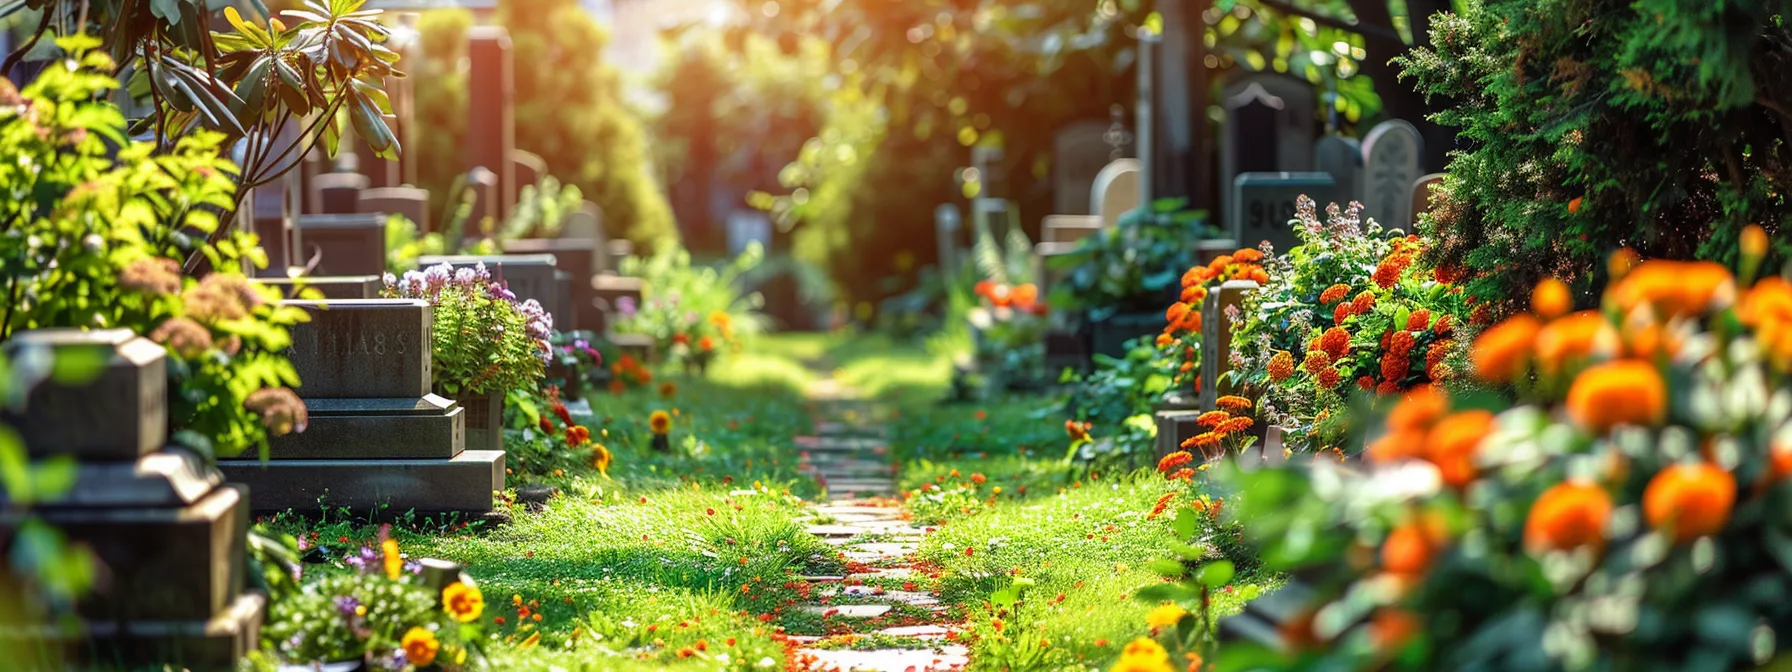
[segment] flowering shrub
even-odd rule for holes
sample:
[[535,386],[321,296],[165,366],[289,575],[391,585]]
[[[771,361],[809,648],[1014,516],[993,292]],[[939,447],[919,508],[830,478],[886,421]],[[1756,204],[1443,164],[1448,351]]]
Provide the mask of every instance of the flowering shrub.
[[592,384],[608,376],[602,376],[605,358],[593,341],[587,339],[588,334],[556,332],[550,340],[552,356],[548,373],[549,383],[558,387],[570,399],[581,399],[591,392]]
[[584,468],[591,468],[606,476],[615,456],[608,447],[593,440],[593,434],[588,427],[576,423],[560,397],[560,389],[550,386],[541,393],[512,392],[513,403],[506,403],[506,410],[515,409],[515,413],[507,413],[508,428],[505,433],[506,467],[526,480],[550,476],[561,479],[567,472]]
[[1230,280],[1251,280],[1262,284],[1268,281],[1267,271],[1260,265],[1265,255],[1259,250],[1245,247],[1230,255],[1223,255],[1214,259],[1206,265],[1189,267],[1181,277],[1181,295],[1165,312],[1166,326],[1156,340],[1157,346],[1165,351],[1166,356],[1178,364],[1176,384],[1193,384],[1197,393],[1201,363],[1203,305],[1211,291]]
[[1153,416],[1158,404],[1170,389],[1176,373],[1168,361],[1158,356],[1158,350],[1142,338],[1130,341],[1127,356],[1116,358],[1097,353],[1093,357],[1092,370],[1070,382],[1067,410],[1070,417],[1065,426],[1070,443],[1066,458],[1092,469],[1125,471],[1143,465],[1150,458],[1157,427]]
[[1036,382],[1044,376],[1045,351],[1044,337],[1048,327],[1046,305],[1039,300],[1037,285],[1024,283],[1012,286],[988,280],[975,284],[974,292],[979,298],[980,305],[967,314],[974,329],[974,356],[982,372],[1016,382]]
[[483,597],[476,586],[459,580],[447,585],[439,596],[421,582],[422,565],[401,555],[396,541],[386,537],[383,528],[380,548],[364,547],[349,550],[334,563],[348,570],[305,583],[301,589],[271,603],[269,618],[262,630],[263,647],[284,660],[302,664],[359,661],[372,670],[406,671],[466,663],[482,636]]
[[[306,409],[288,387],[300,382],[284,352],[290,345],[289,326],[306,320],[303,310],[275,305],[272,294],[248,282],[239,270],[247,263],[266,266],[254,235],[234,230],[222,233],[218,212],[234,209],[236,167],[218,154],[222,135],[201,130],[186,135],[161,152],[154,143],[128,141],[124,116],[106,100],[117,87],[110,57],[91,50],[93,38],[75,36],[56,40],[69,57],[44,69],[22,92],[0,81],[0,152],[10,166],[0,172],[0,306],[0,341],[21,330],[53,327],[128,328],[168,347],[169,419],[174,441],[204,453],[232,457],[256,445],[266,451],[268,437],[305,429]],[[199,280],[180,261],[200,256],[213,271]]]
[[755,243],[721,268],[694,265],[689,252],[675,245],[665,245],[651,257],[625,259],[621,268],[625,274],[642,278],[646,287],[642,303],[632,309],[621,307],[624,316],[616,326],[618,332],[643,334],[653,337],[672,361],[705,366],[726,348],[738,347],[740,337],[758,333],[765,319],[757,312],[764,303],[760,294],[741,291],[740,276],[760,265],[764,257],[763,249]]
[[625,354],[620,356],[615,362],[610,365],[611,374],[610,391],[615,394],[622,394],[632,389],[644,387],[653,381],[653,376],[646,366],[632,355]]
[[446,263],[420,271],[407,271],[401,278],[385,273],[383,297],[424,299],[432,303],[433,373],[435,387],[445,395],[482,394],[527,388],[538,382],[551,355],[552,318],[535,299],[521,301],[499,282],[494,282],[482,261],[476,267],[456,269]]
[[1342,211],[1335,205],[1328,207],[1326,222],[1318,220],[1313,201],[1302,198],[1297,207],[1301,245],[1264,261],[1268,280],[1246,297],[1239,312],[1227,315],[1234,329],[1230,379],[1262,391],[1257,417],[1285,428],[1290,445],[1318,449],[1338,449],[1348,432],[1344,410],[1353,389],[1388,395],[1449,377],[1466,301],[1445,275],[1424,270],[1415,263],[1424,245],[1417,237],[1391,237],[1374,222],[1359,220],[1357,203]]
[[1792,611],[1780,600],[1760,597],[1792,590],[1792,385],[1792,283],[1770,277],[1742,290],[1727,270],[1713,263],[1654,261],[1622,274],[1604,293],[1602,311],[1554,316],[1519,314],[1485,332],[1472,348],[1477,375],[1523,400],[1515,406],[1423,388],[1408,394],[1388,416],[1388,436],[1368,450],[1378,475],[1324,487],[1292,472],[1243,475],[1252,535],[1276,570],[1308,569],[1319,588],[1306,605],[1316,617],[1295,619],[1283,629],[1291,650],[1274,669],[1640,669],[1740,669],[1773,666],[1774,634],[1792,627]]

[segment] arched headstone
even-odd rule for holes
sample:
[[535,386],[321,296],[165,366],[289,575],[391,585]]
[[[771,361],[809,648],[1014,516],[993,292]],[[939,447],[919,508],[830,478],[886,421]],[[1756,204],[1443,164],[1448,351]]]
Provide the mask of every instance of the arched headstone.
[[1366,136],[1363,146],[1365,169],[1362,197],[1366,215],[1374,219],[1384,227],[1410,229],[1413,220],[1412,197],[1412,185],[1422,174],[1420,164],[1423,140],[1415,126],[1406,121],[1396,119],[1380,123]]
[[1142,176],[1142,164],[1138,159],[1123,158],[1112,161],[1098,173],[1091,187],[1091,213],[1100,216],[1104,227],[1113,227],[1122,215],[1139,207],[1139,181]]

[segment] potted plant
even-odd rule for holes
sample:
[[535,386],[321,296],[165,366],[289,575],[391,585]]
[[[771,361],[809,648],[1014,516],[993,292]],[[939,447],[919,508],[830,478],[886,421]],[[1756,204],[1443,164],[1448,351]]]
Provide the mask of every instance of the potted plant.
[[456,400],[466,411],[466,441],[470,449],[502,450],[501,423],[506,391],[529,388],[539,383],[552,352],[550,341],[552,318],[534,299],[520,301],[499,282],[494,281],[482,263],[472,268],[455,269],[446,263],[420,271],[408,271],[400,278],[386,273],[383,295],[389,298],[412,298],[428,300],[432,306],[432,374],[436,393]]

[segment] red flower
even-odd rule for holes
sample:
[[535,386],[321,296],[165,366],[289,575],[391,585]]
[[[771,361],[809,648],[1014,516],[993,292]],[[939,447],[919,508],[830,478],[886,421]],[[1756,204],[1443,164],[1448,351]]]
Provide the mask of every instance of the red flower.
[[575,424],[568,410],[563,403],[556,402],[552,408],[553,412],[561,421],[563,425],[571,426]]
[[544,434],[552,435],[554,432],[554,427],[550,419],[544,416],[540,418],[539,424],[541,429]]

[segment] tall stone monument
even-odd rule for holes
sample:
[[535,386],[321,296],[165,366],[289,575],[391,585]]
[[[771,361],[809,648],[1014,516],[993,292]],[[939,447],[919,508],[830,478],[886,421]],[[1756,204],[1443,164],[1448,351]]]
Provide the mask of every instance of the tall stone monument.
[[514,111],[514,70],[511,41],[506,29],[500,26],[475,26],[468,30],[468,55],[470,66],[468,81],[469,112],[467,122],[466,164],[467,169],[484,168],[496,174],[496,201],[485,208],[484,213],[500,221],[506,217],[517,198],[517,182],[512,157],[515,150]]

